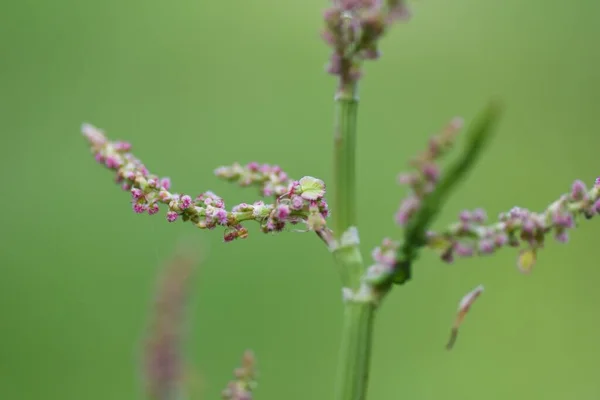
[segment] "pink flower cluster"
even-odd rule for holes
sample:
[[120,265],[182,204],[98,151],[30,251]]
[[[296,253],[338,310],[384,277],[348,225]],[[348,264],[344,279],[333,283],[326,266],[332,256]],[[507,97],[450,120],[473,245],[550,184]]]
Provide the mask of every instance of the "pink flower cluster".
[[107,139],[102,131],[88,124],[84,124],[81,130],[89,142],[95,159],[106,167],[116,172],[116,181],[123,189],[131,192],[133,210],[137,213],[157,214],[161,205],[167,207],[166,220],[173,223],[180,218],[184,221],[188,221],[202,229],[212,229],[219,225],[225,227],[224,241],[231,241],[238,238],[246,238],[249,231],[240,223],[250,220],[258,221],[263,232],[281,232],[288,222],[293,224],[302,223],[306,224],[309,230],[319,230],[325,226],[325,219],[329,213],[328,206],[325,200],[325,184],[316,178],[305,177],[298,181],[291,181],[279,167],[252,163],[243,168],[236,164],[232,167],[221,167],[216,174],[231,180],[237,180],[248,185],[257,184],[261,186],[263,194],[277,196],[275,204],[266,204],[261,201],[251,204],[241,203],[228,212],[222,198],[209,191],[194,197],[189,195],[170,192],[171,183],[169,178],[161,178],[150,173],[143,163],[130,152],[131,145],[124,142],[112,142]]
[[372,257],[375,263],[368,268],[364,279],[370,284],[376,285],[382,283],[392,274],[393,274],[397,258],[398,250],[400,246],[400,242],[394,241],[389,238],[385,238],[380,246],[376,247],[372,252]]
[[441,258],[447,262],[452,262],[455,256],[468,257],[475,254],[484,255],[490,254],[507,245],[513,247],[524,247],[519,256],[518,265],[521,270],[528,272],[535,262],[537,250],[543,248],[545,240],[548,234],[552,234],[557,241],[563,243],[568,242],[568,230],[575,227],[576,219],[581,216],[588,219],[600,213],[600,179],[596,179],[595,186],[588,190],[584,182],[577,180],[573,183],[570,193],[563,195],[542,212],[538,213],[522,208],[514,207],[510,211],[499,215],[499,221],[490,225],[485,225],[486,219],[485,212],[480,209],[472,212],[464,211],[460,213],[459,221],[440,233],[428,232],[428,246],[441,251]]
[[411,161],[414,171],[400,174],[398,178],[399,183],[410,187],[411,191],[410,195],[401,202],[395,218],[397,223],[403,226],[407,224],[411,217],[418,211],[425,196],[433,191],[440,175],[439,167],[434,163],[441,158],[452,146],[458,133],[464,124],[461,118],[455,118],[437,135],[433,137],[430,141],[427,149],[416,158]]
[[252,393],[257,385],[256,379],[257,375],[256,366],[256,360],[253,352],[248,350],[244,354],[242,360],[242,365],[234,370],[234,380],[230,381],[227,386],[223,391],[221,395],[224,400],[250,400],[253,398]]
[[340,77],[343,82],[357,81],[361,76],[360,63],[364,60],[373,60],[379,58],[380,54],[378,47],[378,42],[389,26],[399,20],[406,20],[410,16],[405,0],[333,0],[331,6],[324,12],[325,28],[322,33],[323,40],[333,49],[327,72]]
[[244,187],[251,186],[257,186],[260,188],[262,195],[267,197],[274,196],[281,196],[288,192],[292,181],[284,171],[278,165],[262,164],[255,162],[251,162],[243,166],[238,163],[228,166],[221,166],[215,170],[215,175],[223,179],[231,182],[235,182]]

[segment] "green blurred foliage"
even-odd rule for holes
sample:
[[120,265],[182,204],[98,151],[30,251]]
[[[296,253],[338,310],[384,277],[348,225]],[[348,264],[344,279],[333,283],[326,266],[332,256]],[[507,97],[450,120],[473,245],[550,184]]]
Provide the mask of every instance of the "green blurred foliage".
[[[127,195],[113,185],[111,175],[94,163],[78,130],[82,121],[93,122],[114,137],[132,140],[136,154],[155,172],[173,177],[175,189],[192,193],[212,189],[231,203],[256,200],[253,190],[239,190],[213,178],[212,169],[221,164],[256,160],[282,164],[293,176],[314,175],[330,181],[333,80],[322,72],[329,52],[318,38],[324,1],[288,2],[261,0],[229,3],[193,1],[21,1],[2,4],[0,15],[0,90],[2,213],[0,300],[0,399],[139,399],[139,351],[158,270],[182,237],[193,237],[208,257],[196,277],[187,357],[202,381],[194,399],[215,399],[247,346],[256,350],[261,374],[258,399],[326,399],[332,392],[341,319],[340,288],[327,251],[312,234],[261,235],[253,225],[248,240],[224,245],[220,232],[203,232],[182,224],[167,224],[163,218],[134,215]],[[425,145],[427,137],[457,113],[471,119],[491,96],[501,98],[508,107],[489,151],[443,210],[438,225],[450,222],[462,208],[486,207],[492,216],[517,204],[541,210],[579,178],[591,183],[600,172],[597,161],[600,90],[599,4],[593,0],[561,1],[432,0],[415,3],[413,21],[395,28],[382,44],[383,59],[369,65],[362,85],[359,124],[360,225],[365,254],[385,236],[400,236],[391,218],[404,191],[395,185],[395,176],[409,158]],[[433,254],[424,255],[415,267],[413,281],[393,291],[378,316],[371,380],[370,399],[600,399],[597,352],[600,329],[598,249],[599,221],[593,220],[574,231],[570,245],[548,244],[531,276],[516,272],[514,251],[444,266]],[[454,351],[443,350],[459,298],[480,282],[488,289],[465,323]]]

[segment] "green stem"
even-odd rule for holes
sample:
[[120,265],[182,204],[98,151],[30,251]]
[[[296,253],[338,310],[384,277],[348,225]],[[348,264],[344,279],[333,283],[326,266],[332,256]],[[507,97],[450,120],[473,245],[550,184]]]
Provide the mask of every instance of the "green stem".
[[358,100],[356,94],[356,83],[343,85],[336,95],[336,115],[334,137],[334,182],[335,188],[334,201],[335,211],[333,215],[335,236],[339,238],[349,227],[356,225],[356,218],[355,167],[356,122],[357,116]]
[[360,283],[365,270],[359,247],[358,237],[354,237],[351,229],[356,229],[356,178],[355,174],[356,162],[356,127],[358,104],[356,83],[342,80],[342,84],[336,94],[336,109],[334,139],[334,199],[333,220],[334,234],[337,244],[333,252],[334,258],[339,269],[344,290],[351,298],[345,300],[344,320],[334,400],[364,400],[366,396],[370,360],[371,338],[376,303],[370,293],[366,297],[361,291],[365,286]]
[[[356,160],[355,156],[356,138],[356,126],[358,103],[356,83],[352,82],[341,85],[336,94],[335,122],[334,135],[334,190],[333,227],[335,239],[339,241],[344,233],[351,227],[356,227],[356,201],[355,176]],[[333,253],[339,268],[343,286],[356,289],[360,283],[360,278],[363,273],[363,262],[357,245],[341,247]]]
[[373,324],[375,313],[375,305],[370,302],[349,302],[345,304],[344,320],[339,361],[334,400],[364,400],[367,392]]

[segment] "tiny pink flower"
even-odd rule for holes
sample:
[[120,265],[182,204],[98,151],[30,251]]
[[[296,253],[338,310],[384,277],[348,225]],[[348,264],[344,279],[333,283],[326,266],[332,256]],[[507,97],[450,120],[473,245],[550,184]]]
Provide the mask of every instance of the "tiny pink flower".
[[291,200],[291,208],[295,210],[299,210],[303,208],[304,206],[304,201],[301,196],[296,195],[292,195]]
[[154,188],[158,187],[159,183],[158,179],[153,177],[154,178],[149,178],[147,181],[149,187]]
[[[595,211],[595,212],[600,214],[600,200],[597,200],[594,205],[593,207]],[[598,179],[600,179],[599,177]]]
[[152,203],[148,208],[148,213],[149,215],[153,215],[159,212],[159,208],[158,204],[154,203]]
[[479,242],[479,252],[483,254],[491,254],[494,250],[495,246],[493,241],[488,239],[484,239]]
[[173,211],[168,211],[166,217],[168,221],[169,222],[173,222],[177,220],[179,215],[178,214],[177,212]]
[[522,228],[524,232],[531,234],[533,233],[536,227],[534,222],[530,219],[528,219],[524,221],[523,226]]
[[469,257],[473,255],[474,251],[474,249],[470,246],[461,243],[457,243],[454,248],[457,254],[461,257]]
[[119,168],[120,167],[122,163],[120,159],[114,156],[108,156],[105,161],[106,168],[107,167],[113,169]]
[[95,160],[99,163],[104,163],[105,157],[100,153],[99,152],[94,155]]
[[131,188],[131,193],[133,198],[137,200],[138,199],[142,198],[144,195],[143,191],[141,189],[137,188],[133,188],[132,190]]
[[251,162],[247,164],[246,168],[251,171],[258,171],[259,169],[259,164],[256,162]]
[[461,222],[466,223],[470,222],[473,218],[472,214],[470,211],[466,210],[463,210],[459,215]]
[[400,206],[399,210],[396,214],[396,222],[401,225],[406,225],[413,214],[417,211],[420,206],[420,202],[418,198],[414,197],[409,197],[404,200]]
[[479,208],[475,210],[474,211],[472,215],[474,222],[480,223],[484,223],[487,219],[487,215],[484,209]]
[[119,141],[113,144],[114,149],[119,152],[128,152],[131,150],[132,146],[129,142]]
[[145,204],[136,202],[136,203],[133,204],[133,211],[139,214],[144,213],[148,208],[149,207]]
[[423,168],[422,172],[426,179],[431,182],[436,182],[439,178],[440,172],[438,167],[434,164],[428,164],[423,167]]
[[285,205],[286,204],[282,204],[277,207],[277,209],[276,214],[278,219],[283,220],[287,218],[290,214],[291,211],[289,206]]
[[214,216],[217,220],[220,225],[227,225],[228,221],[228,215],[226,210],[222,209],[217,209],[217,210],[214,214]]
[[507,244],[508,242],[508,237],[505,233],[501,233],[494,238],[494,242],[497,247],[501,247]]
[[168,191],[164,190],[161,190],[158,195],[159,200],[164,203],[169,202],[171,199],[171,195]]
[[168,191],[171,187],[171,181],[169,177],[165,177],[160,180],[160,188],[161,188]]
[[180,207],[183,211],[184,210],[190,207],[192,203],[192,200],[190,196],[188,195],[183,195],[181,198],[180,203]]
[[573,184],[572,186],[571,195],[572,199],[576,201],[580,201],[584,199],[586,197],[587,193],[586,194],[587,189],[585,183],[580,180],[576,180]]

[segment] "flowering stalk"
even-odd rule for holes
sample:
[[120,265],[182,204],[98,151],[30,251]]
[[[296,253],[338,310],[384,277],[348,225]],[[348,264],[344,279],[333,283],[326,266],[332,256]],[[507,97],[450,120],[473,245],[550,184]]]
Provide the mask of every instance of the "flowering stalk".
[[366,269],[360,252],[356,215],[356,187],[355,168],[356,125],[358,105],[357,85],[362,73],[361,68],[363,61],[379,58],[378,40],[392,23],[408,15],[403,0],[374,1],[370,0],[334,0],[324,14],[325,26],[322,36],[333,51],[327,71],[338,78],[339,82],[335,98],[336,102],[334,136],[334,239],[329,246],[340,272],[345,302],[344,319],[334,400],[360,400],[366,397],[371,348],[372,333],[376,308],[382,293],[362,279]]
[[[166,218],[168,222],[174,222],[180,218],[185,222],[189,222],[202,229],[213,229],[219,225],[225,228],[224,241],[229,242],[239,238],[243,239],[248,236],[248,230],[241,224],[246,221],[257,221],[264,233],[283,231],[287,223],[294,225],[304,223],[308,229],[319,232],[325,229],[329,211],[325,197],[325,184],[318,178],[304,177],[297,181],[291,180],[277,167],[249,163],[246,169],[248,184],[260,184],[263,194],[279,194],[274,203],[266,204],[262,201],[257,201],[251,204],[241,203],[227,211],[224,200],[209,190],[194,197],[189,195],[170,192],[171,182],[169,178],[161,178],[150,173],[144,164],[131,153],[132,145],[126,142],[108,140],[102,131],[91,125],[85,123],[82,127],[82,132],[90,144],[92,153],[97,161],[116,173],[115,180],[125,191],[130,191],[132,198],[132,208],[136,213],[153,215],[158,213],[161,205],[167,208]],[[218,176],[231,180],[238,176],[240,167],[235,165],[231,167],[222,167],[215,170]],[[280,189],[283,184],[287,185],[285,190]]]
[[521,272],[529,273],[536,262],[538,250],[543,248],[547,236],[552,234],[558,243],[566,243],[568,239],[568,230],[575,227],[578,219],[582,218],[589,219],[596,215],[600,214],[600,179],[596,179],[595,185],[588,190],[585,183],[578,179],[572,184],[571,193],[563,194],[543,211],[538,213],[519,207],[513,207],[510,211],[500,214],[496,223],[485,225],[487,217],[484,209],[477,209],[473,211],[462,211],[459,216],[459,222],[452,224],[439,233],[428,231],[425,246],[440,252],[442,260],[446,262],[452,262],[455,256],[462,257],[469,257],[475,255],[488,255],[505,246],[516,247],[522,247],[517,258],[517,266]]
[[157,292],[151,323],[145,345],[143,368],[147,398],[153,400],[172,400],[184,397],[182,385],[184,362],[181,350],[185,320],[185,309],[190,290],[189,281],[197,261],[190,251],[184,253],[180,250],[167,264]]

